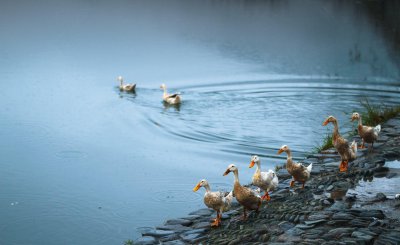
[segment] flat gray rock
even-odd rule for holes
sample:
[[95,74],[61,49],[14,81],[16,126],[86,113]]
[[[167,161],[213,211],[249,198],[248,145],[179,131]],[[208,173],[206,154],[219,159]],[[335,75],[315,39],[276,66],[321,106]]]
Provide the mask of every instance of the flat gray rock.
[[320,220],[305,221],[304,223],[307,225],[315,225],[320,224],[326,222],[326,220],[324,219],[318,219]]
[[191,220],[183,219],[170,219],[172,220],[167,220],[165,223],[165,225],[179,225],[188,226],[192,224],[193,222]]
[[193,215],[206,216],[210,216],[215,212],[211,209],[204,208],[206,209],[200,209],[196,211],[189,213],[189,215]]
[[142,237],[141,237],[136,240],[135,240],[134,244],[137,245],[149,245],[158,244],[158,243],[154,237],[150,236],[144,236]]
[[143,237],[144,236],[161,237],[174,234],[176,232],[169,230],[160,230],[152,229],[154,230],[149,230],[142,233]]
[[167,225],[157,226],[156,229],[161,230],[172,230],[178,232],[182,232],[186,231],[191,230],[191,228],[178,224],[176,225]]

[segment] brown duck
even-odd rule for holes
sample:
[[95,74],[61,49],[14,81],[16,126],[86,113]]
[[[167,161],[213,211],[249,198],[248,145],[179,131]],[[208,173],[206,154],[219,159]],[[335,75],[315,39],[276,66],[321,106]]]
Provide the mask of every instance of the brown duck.
[[306,181],[309,180],[312,168],[312,163],[305,167],[303,164],[294,162],[292,159],[290,148],[286,145],[284,145],[279,149],[278,154],[282,154],[280,153],[285,152],[287,153],[287,161],[286,168],[289,174],[292,175],[293,179],[290,183],[290,187],[294,187],[295,180],[296,181],[298,181],[302,183],[302,188],[304,188],[305,184]]
[[217,211],[217,216],[213,223],[211,225],[212,227],[216,227],[220,226],[221,222],[222,212],[227,211],[230,209],[231,203],[233,198],[233,194],[232,191],[228,194],[227,195],[223,192],[218,191],[216,192],[212,192],[209,185],[208,181],[204,179],[203,179],[192,189],[195,193],[200,187],[204,187],[206,191],[204,197],[204,202],[206,206]]
[[374,141],[376,141],[381,130],[381,126],[380,125],[374,126],[376,127],[366,126],[362,125],[362,121],[361,116],[359,113],[356,112],[352,114],[352,116],[351,121],[358,120],[358,131],[359,135],[362,139],[362,145],[358,148],[365,148],[365,143],[371,144],[372,145],[368,148],[372,151]]
[[337,119],[333,116],[329,116],[323,123],[323,126],[325,126],[329,123],[333,123],[334,127],[332,138],[332,142],[334,146],[338,152],[341,158],[341,162],[339,168],[341,172],[347,171],[348,167],[348,162],[350,162],[356,159],[357,149],[357,144],[354,140],[351,145],[349,145],[347,140],[342,137],[339,132]]
[[243,220],[247,219],[247,215],[246,210],[256,210],[256,212],[258,212],[262,202],[261,197],[254,192],[254,191],[249,188],[245,187],[240,184],[238,175],[238,171],[237,167],[233,164],[231,164],[224,173],[223,175],[225,176],[232,172],[234,173],[234,194],[237,200],[243,207],[244,212],[242,216]]

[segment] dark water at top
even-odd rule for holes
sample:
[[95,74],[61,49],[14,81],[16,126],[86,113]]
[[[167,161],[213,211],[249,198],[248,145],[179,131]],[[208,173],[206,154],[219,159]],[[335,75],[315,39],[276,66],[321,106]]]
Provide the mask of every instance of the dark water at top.
[[[395,2],[306,1],[117,1],[113,3],[102,1],[2,1],[0,9],[0,167],[0,244],[117,244],[139,236],[138,228],[159,224],[167,218],[178,217],[203,206],[201,198],[204,192],[193,193],[192,188],[200,178],[207,178],[213,188],[230,189],[233,177],[221,177],[230,162],[239,165],[241,181],[247,184],[253,171],[246,168],[251,154],[262,155],[263,168],[271,168],[286,161],[275,153],[282,144],[288,144],[295,152],[295,157],[302,158],[332,129],[320,126],[325,117],[331,114],[338,117],[342,132],[351,130],[350,113],[361,108],[359,102],[364,96],[377,103],[398,104],[400,100],[399,4]],[[165,107],[161,101],[160,83],[165,83],[174,91],[181,91],[184,101],[180,107]],[[118,74],[138,83],[137,94],[120,93],[116,87]]]

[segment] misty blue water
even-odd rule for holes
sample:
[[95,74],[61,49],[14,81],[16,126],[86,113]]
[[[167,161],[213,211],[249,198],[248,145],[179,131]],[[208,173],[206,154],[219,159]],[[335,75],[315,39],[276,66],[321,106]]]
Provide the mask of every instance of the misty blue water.
[[[212,189],[231,189],[232,176],[223,177],[226,166],[232,162],[238,165],[242,183],[248,183],[253,172],[247,168],[251,153],[262,155],[262,168],[271,168],[285,162],[284,157],[275,154],[282,144],[290,145],[297,158],[302,158],[333,128],[320,126],[328,115],[337,116],[342,133],[351,130],[350,112],[361,109],[359,101],[368,96],[372,103],[398,104],[400,100],[400,57],[398,43],[398,3],[390,1],[386,4],[345,1],[211,1],[58,1],[2,1],[0,9],[0,218],[0,244],[121,244],[124,240],[137,238],[141,227],[159,225],[166,219],[181,217],[194,210],[203,207],[202,198],[203,192],[193,193],[192,189],[199,179],[208,178]],[[168,107],[161,102],[160,83],[166,83],[170,91],[180,91],[184,102],[178,107]],[[137,82],[136,94],[120,93],[116,79],[121,74],[127,82]]]

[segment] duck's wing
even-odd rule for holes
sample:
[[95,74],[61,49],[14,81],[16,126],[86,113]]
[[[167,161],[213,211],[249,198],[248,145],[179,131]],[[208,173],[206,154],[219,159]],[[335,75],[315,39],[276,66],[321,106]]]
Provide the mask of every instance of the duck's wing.
[[180,95],[178,94],[180,93],[176,93],[174,94],[170,94],[165,97],[167,98],[175,98]]

